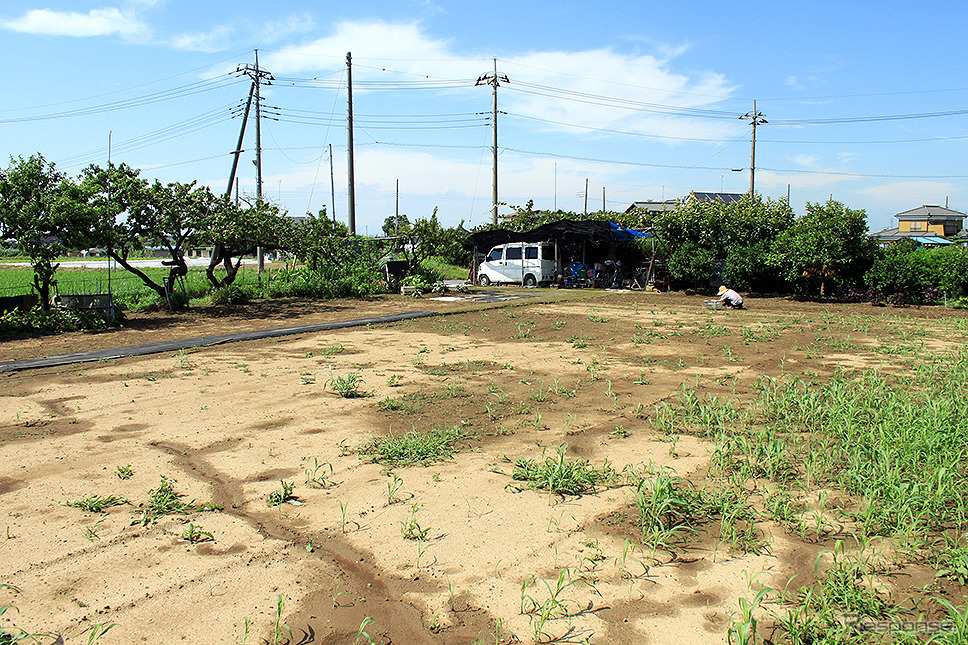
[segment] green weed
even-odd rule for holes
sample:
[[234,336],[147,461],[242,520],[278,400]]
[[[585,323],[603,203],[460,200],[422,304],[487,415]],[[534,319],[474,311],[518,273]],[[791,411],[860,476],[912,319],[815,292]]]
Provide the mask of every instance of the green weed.
[[462,443],[474,437],[473,433],[459,426],[444,429],[436,428],[423,432],[413,431],[400,436],[377,437],[365,443],[358,449],[361,455],[365,455],[371,461],[393,466],[410,465],[418,463],[427,463],[448,458],[454,454]]
[[269,506],[279,506],[284,503],[298,499],[293,493],[294,487],[294,483],[280,480],[281,489],[270,493],[269,494],[266,499]]
[[312,459],[312,466],[307,467],[304,471],[306,483],[309,488],[323,489],[327,489],[337,485],[331,478],[334,472],[332,464],[328,462],[320,462],[315,455]]
[[202,531],[200,527],[190,523],[188,527],[182,533],[180,537],[180,541],[188,542],[192,544],[203,542],[215,541],[214,535],[210,532]]
[[365,381],[358,370],[349,372],[347,375],[343,376],[334,375],[331,370],[327,386],[340,396],[344,398],[356,398],[368,396],[368,393],[361,389]]
[[545,456],[540,460],[517,459],[511,478],[518,481],[527,481],[534,488],[560,494],[578,495],[590,492],[600,485],[615,485],[619,479],[619,475],[607,461],[599,468],[592,467],[587,460],[568,460],[565,456],[568,447],[566,443],[556,449],[554,456]]
[[128,500],[122,496],[113,495],[103,496],[92,494],[86,498],[73,501],[74,502],[65,502],[66,505],[78,508],[91,513],[104,513],[106,508],[128,504]]

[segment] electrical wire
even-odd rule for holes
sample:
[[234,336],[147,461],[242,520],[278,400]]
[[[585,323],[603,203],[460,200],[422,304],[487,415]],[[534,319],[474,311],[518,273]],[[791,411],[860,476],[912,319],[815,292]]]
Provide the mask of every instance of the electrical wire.
[[235,81],[227,82],[227,76],[223,78],[204,80],[178,87],[146,95],[91,107],[61,112],[6,119],[0,119],[0,124],[10,124],[94,115],[153,104],[197,95],[230,86]]

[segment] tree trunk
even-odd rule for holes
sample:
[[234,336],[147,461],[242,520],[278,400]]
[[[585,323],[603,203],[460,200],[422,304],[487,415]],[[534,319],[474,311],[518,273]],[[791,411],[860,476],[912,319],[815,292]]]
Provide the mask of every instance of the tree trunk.
[[161,299],[166,299],[167,295],[163,286],[156,283],[147,275],[139,269],[128,263],[126,256],[122,256],[112,249],[108,255],[129,272],[139,277],[145,285],[157,293]]

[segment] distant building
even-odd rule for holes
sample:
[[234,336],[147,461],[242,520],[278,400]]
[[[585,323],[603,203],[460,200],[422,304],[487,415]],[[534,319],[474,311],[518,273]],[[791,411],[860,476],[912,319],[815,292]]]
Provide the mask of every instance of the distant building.
[[741,200],[747,194],[743,193],[701,192],[692,191],[688,196],[681,198],[662,201],[649,201],[633,202],[625,211],[626,214],[630,213],[637,209],[641,209],[649,213],[655,213],[668,212],[674,210],[679,204],[691,201],[704,202],[708,202],[719,201],[726,204],[737,202]]
[[885,246],[892,242],[904,239],[913,239],[917,244],[931,246],[951,244],[947,237],[964,237],[964,225],[965,213],[935,205],[923,205],[917,208],[902,212],[895,215],[898,220],[898,227],[887,229],[871,234],[881,246]]

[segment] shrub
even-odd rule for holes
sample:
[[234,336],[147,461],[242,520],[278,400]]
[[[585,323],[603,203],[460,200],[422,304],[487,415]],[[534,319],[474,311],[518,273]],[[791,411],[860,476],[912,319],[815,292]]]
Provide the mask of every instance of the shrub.
[[96,312],[76,310],[55,307],[48,311],[44,311],[41,307],[37,306],[28,311],[11,311],[0,316],[0,337],[5,338],[38,335],[44,335],[91,329],[103,329],[117,324],[117,319],[111,320]]
[[251,299],[254,294],[254,288],[247,286],[243,286],[232,284],[213,290],[210,296],[210,300],[213,305],[232,305],[245,304]]

